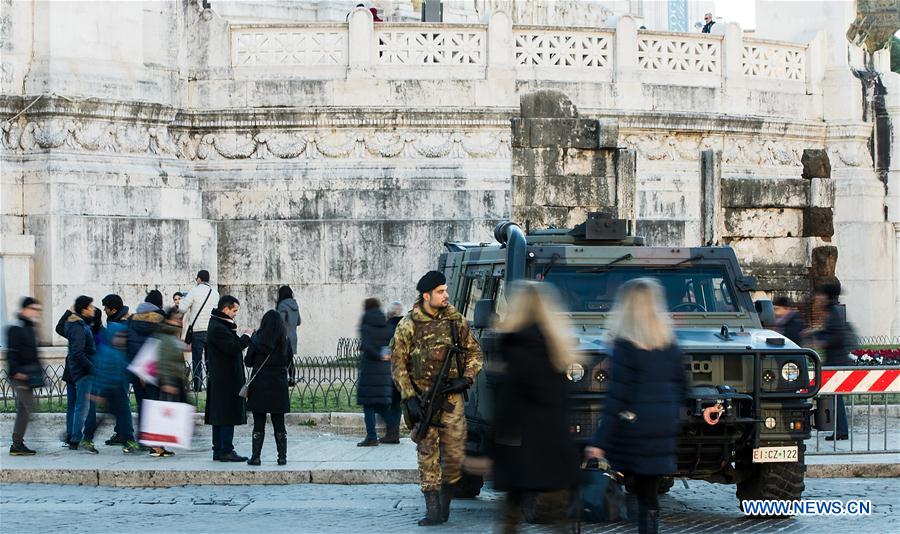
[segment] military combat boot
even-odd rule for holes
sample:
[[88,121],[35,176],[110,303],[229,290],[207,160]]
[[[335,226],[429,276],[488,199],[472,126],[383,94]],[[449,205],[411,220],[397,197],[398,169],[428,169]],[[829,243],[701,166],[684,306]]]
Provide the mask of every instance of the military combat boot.
[[426,516],[417,522],[419,526],[430,526],[437,525],[442,523],[442,514],[441,509],[440,496],[438,491],[426,491],[424,494],[426,505]]
[[261,464],[261,460],[260,458],[264,440],[264,432],[252,432],[252,453],[251,458],[247,461],[248,465],[252,465],[257,466]]
[[440,503],[442,519],[442,522],[447,522],[449,518],[451,501],[454,495],[456,484],[442,484],[440,492]]
[[287,440],[287,433],[275,433],[275,439],[277,451],[277,465],[286,465]]

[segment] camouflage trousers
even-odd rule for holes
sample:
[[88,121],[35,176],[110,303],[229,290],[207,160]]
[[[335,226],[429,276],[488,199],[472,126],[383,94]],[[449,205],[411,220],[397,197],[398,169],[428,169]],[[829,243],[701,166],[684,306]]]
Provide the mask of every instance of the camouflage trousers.
[[423,440],[418,442],[417,453],[421,487],[423,492],[439,490],[442,483],[450,484],[458,482],[462,475],[462,465],[465,455],[465,448],[467,429],[464,411],[465,403],[461,394],[454,394],[449,397],[449,401],[454,405],[454,410],[447,412],[441,412],[440,419],[441,427],[431,426]]

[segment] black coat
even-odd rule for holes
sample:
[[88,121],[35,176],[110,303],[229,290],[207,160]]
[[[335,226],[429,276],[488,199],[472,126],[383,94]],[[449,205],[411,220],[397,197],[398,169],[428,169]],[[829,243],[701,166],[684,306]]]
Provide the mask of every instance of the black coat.
[[824,365],[833,366],[844,366],[852,364],[848,353],[855,348],[854,332],[843,316],[842,312],[838,307],[837,302],[827,305],[826,316],[823,323],[822,329],[815,332],[815,337],[824,352]]
[[360,336],[361,342],[359,360],[359,375],[357,387],[357,403],[362,405],[392,404],[395,388],[391,373],[391,361],[382,360],[382,352],[389,344],[394,333],[395,327],[386,321],[384,313],[378,309],[374,308],[364,312],[360,326]]
[[8,367],[8,374],[10,378],[19,372],[28,376],[26,381],[32,387],[40,387],[43,383],[43,369],[38,357],[36,336],[34,329],[34,323],[22,316],[18,316],[18,321],[9,326],[7,333],[7,350],[6,355]]
[[805,330],[806,326],[802,317],[799,312],[791,311],[789,314],[779,326],[779,330],[784,336],[798,345],[802,346],[803,342],[803,331]]
[[242,425],[246,423],[245,400],[239,396],[240,390],[245,383],[245,379],[242,362],[242,351],[249,343],[250,337],[246,335],[239,337],[236,333],[236,324],[215,309],[208,325],[206,350],[208,381],[205,414],[205,424],[220,426]]
[[[639,349],[628,341],[615,340],[609,389],[604,402],[601,420],[592,444],[605,450],[607,459],[615,470],[644,475],[667,475],[675,472],[679,429],[679,412],[686,396],[686,380],[682,353],[676,344],[664,349],[649,351]],[[625,421],[619,414],[626,411],[634,413],[637,418],[632,422]]]
[[518,332],[503,335],[499,341],[499,354],[506,370],[495,391],[495,432],[491,452],[494,462],[494,487],[499,490],[554,490],[570,488],[578,482],[578,451],[568,432],[567,380],[564,374],[556,371],[552,366],[544,337],[537,326],[530,326]]
[[[288,380],[289,368],[292,364],[293,354],[289,339],[285,337],[280,341],[264,343],[259,338],[259,331],[252,336],[244,361],[245,365],[252,368],[251,373],[252,381],[249,386],[249,395],[247,401],[247,410],[256,413],[273,413],[282,414],[290,412],[290,398]],[[271,353],[264,346],[275,346]]]
[[68,340],[68,350],[66,360],[66,369],[71,379],[71,383],[75,383],[81,379],[92,374],[94,365],[93,361],[96,350],[93,334],[91,328],[80,315],[71,314],[65,322],[65,335]]

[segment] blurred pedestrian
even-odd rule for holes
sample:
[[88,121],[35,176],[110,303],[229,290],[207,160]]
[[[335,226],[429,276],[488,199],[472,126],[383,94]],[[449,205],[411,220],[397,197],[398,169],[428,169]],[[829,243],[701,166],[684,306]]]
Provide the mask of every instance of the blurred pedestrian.
[[[183,313],[176,307],[170,307],[164,314],[164,321],[152,336],[159,341],[159,358],[157,370],[158,391],[157,400],[169,402],[187,402],[187,395],[185,389],[185,367],[184,354],[186,347],[181,338]],[[174,456],[174,452],[159,446],[154,446],[149,456],[160,457],[169,457]]]
[[207,331],[212,311],[219,300],[218,291],[210,283],[210,273],[206,270],[200,270],[195,277],[196,285],[183,298],[177,307],[185,314],[184,322],[188,325],[184,340],[190,346],[191,354],[191,364],[192,386],[194,392],[201,391],[203,383],[203,366],[206,360],[204,353],[207,341]]
[[241,306],[238,299],[230,295],[224,295],[218,301],[216,308],[212,311],[207,330],[206,351],[208,377],[204,424],[212,425],[213,460],[225,462],[246,462],[248,458],[235,453],[233,444],[234,426],[243,425],[247,422],[244,399],[239,394],[245,383],[242,361],[242,352],[249,344],[251,331],[245,331],[241,336],[237,336],[237,326],[235,318]]
[[[65,447],[70,447],[72,443],[71,438],[74,418],[73,418],[77,395],[76,385],[69,368],[69,359],[66,357],[62,378],[66,386],[66,395],[67,399],[66,408],[66,425],[63,442]],[[74,313],[74,304],[64,312],[58,321],[55,327],[55,332],[60,336],[69,340],[65,330],[68,320]],[[95,424],[95,406],[92,402],[87,415],[86,423]]]
[[[127,334],[124,330],[127,329],[127,321],[130,317],[129,308],[124,303],[121,297],[116,294],[108,294],[100,301],[107,318],[107,328],[112,324],[120,324],[123,328],[123,340]],[[104,443],[107,445],[125,445],[126,441],[120,433],[124,434],[117,421],[113,435]],[[126,371],[126,379],[122,385],[126,398],[129,396],[130,382],[130,374]],[[129,408],[129,422],[131,422],[130,415],[130,405]],[[125,358],[127,367],[127,352]]]
[[403,318],[405,314],[405,309],[401,301],[392,301],[388,308],[387,315],[387,321],[395,328]]
[[298,303],[295,299],[292,289],[289,286],[285,285],[279,288],[276,306],[276,310],[280,315],[285,325],[286,333],[290,343],[290,347],[292,358],[298,354],[298,344],[297,327],[301,325],[302,321]]
[[252,369],[248,386],[247,408],[253,415],[252,452],[248,465],[259,465],[264,439],[267,413],[271,418],[277,452],[277,465],[286,465],[287,439],[284,414],[290,411],[290,396],[288,380],[289,370],[293,364],[293,356],[282,316],[276,310],[269,310],[263,316],[259,328],[251,337],[244,364]]
[[359,358],[359,373],[357,389],[357,401],[363,408],[366,431],[365,439],[356,445],[361,447],[376,446],[380,443],[376,430],[376,414],[385,421],[386,433],[381,442],[394,444],[399,443],[399,428],[401,413],[399,402],[395,402],[394,394],[396,390],[392,379],[389,344],[396,328],[389,323],[380,308],[380,302],[374,298],[369,298],[364,301],[364,310],[359,329],[361,343]]
[[[107,326],[101,330],[94,362],[93,385],[94,402],[106,406],[107,412],[115,418],[115,433],[111,439],[121,443],[123,453],[129,454],[141,451],[140,445],[135,441],[131,410],[128,396],[129,374],[127,370],[127,336],[128,324],[120,321],[123,312],[127,313],[127,309],[118,295],[107,295],[101,302],[108,314]],[[85,440],[93,442],[97,427],[97,421],[85,424]]]
[[639,278],[625,283],[619,291],[609,327],[609,334],[613,341],[612,364],[609,389],[604,400],[603,413],[594,438],[585,450],[586,458],[606,458],[612,467],[625,475],[626,486],[633,489],[638,501],[638,528],[640,533],[658,532],[659,508],[657,494],[660,478],[676,471],[679,412],[686,396],[686,378],[684,374],[683,355],[677,344],[664,304],[662,288],[655,279]]
[[72,313],[66,321],[64,330],[68,343],[66,362],[70,375],[75,385],[74,403],[71,422],[69,448],[73,450],[81,449],[94,454],[99,453],[90,440],[84,440],[84,428],[93,402],[91,398],[93,390],[92,378],[96,348],[91,328],[96,311],[91,297],[82,295],[76,299]]
[[173,293],[173,304],[176,309],[179,305],[184,296],[184,293],[180,292],[177,292]]
[[15,392],[16,415],[13,427],[12,438],[9,454],[13,456],[29,456],[37,453],[25,445],[24,438],[31,415],[34,410],[34,400],[33,389],[44,386],[44,371],[38,355],[35,327],[41,318],[42,304],[32,297],[25,297],[21,302],[20,309],[17,315],[17,321],[8,327],[6,335],[7,343],[6,357],[7,361],[7,374],[10,378]]
[[[148,338],[155,334],[163,322],[164,314],[162,309],[163,299],[162,294],[157,290],[151,290],[129,319],[127,325],[127,347],[126,352],[128,364],[132,363]],[[143,411],[143,399],[154,400],[158,399],[158,386],[145,382],[133,373],[129,372],[129,377],[135,397],[138,417],[138,426],[140,430]],[[150,450],[150,448],[142,446],[142,450]]]
[[470,388],[482,367],[482,352],[466,320],[450,303],[445,274],[438,271],[429,271],[419,280],[416,287],[419,297],[412,310],[399,324],[390,343],[391,365],[394,382],[400,391],[411,425],[416,426],[424,417],[423,405],[418,394],[431,388],[454,341],[462,352],[464,361],[462,374],[451,364],[446,385],[441,393],[446,396],[447,406],[437,407],[438,416],[422,424],[428,424],[424,437],[417,442],[417,455],[421,485],[426,504],[426,516],[417,523],[421,526],[435,525],[448,521],[451,499],[462,476],[462,465],[465,455],[466,428],[464,392]]
[[[562,503],[568,503],[568,492],[578,486],[579,455],[568,429],[568,388],[567,369],[579,359],[556,295],[550,285],[524,281],[514,284],[508,306],[509,314],[497,329],[501,334],[498,343],[500,367],[505,371],[495,392],[494,439],[491,450],[495,489],[507,492],[502,532],[516,532],[522,516],[522,506],[528,494],[544,493],[559,497]],[[546,519],[561,526],[568,522],[564,504],[556,509],[560,514]]]
[[773,303],[776,317],[776,323],[773,329],[777,331],[799,346],[803,345],[803,333],[806,328],[803,318],[790,299],[786,296],[776,297]]
[[[811,333],[814,347],[825,353],[823,364],[827,366],[847,366],[852,365],[849,356],[850,351],[855,345],[855,336],[845,317],[839,301],[841,287],[839,283],[825,283],[818,287],[814,293],[813,306],[818,315],[824,315],[822,328]],[[833,433],[825,438],[828,441],[849,439],[849,433],[846,410],[843,395],[835,395],[835,402],[829,402],[836,410],[834,420],[836,425]]]

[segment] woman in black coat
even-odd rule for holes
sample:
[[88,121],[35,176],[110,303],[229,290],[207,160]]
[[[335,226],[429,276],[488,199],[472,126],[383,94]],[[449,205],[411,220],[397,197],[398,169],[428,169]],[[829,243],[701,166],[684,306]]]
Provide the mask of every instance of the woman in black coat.
[[[391,373],[390,355],[387,349],[395,329],[394,325],[388,323],[377,299],[369,298],[364,301],[364,312],[360,325],[360,337],[361,341],[357,390],[357,403],[363,406],[366,435],[365,439],[356,445],[361,446],[376,446],[380,443],[399,443],[399,425],[401,412],[399,402],[395,402],[395,388]],[[377,437],[376,428],[376,414],[382,417],[386,424],[386,435],[380,441]]]
[[679,413],[686,395],[686,382],[682,353],[678,347],[663,304],[662,288],[655,279],[641,278],[627,282],[620,290],[608,332],[614,341],[609,389],[604,402],[603,415],[590,446],[584,450],[587,458],[606,458],[612,467],[626,475],[626,484],[635,490],[639,508],[638,527],[641,533],[658,531],[659,508],[657,494],[660,479],[675,472],[679,429]]
[[[491,452],[493,460],[494,488],[507,493],[503,532],[514,532],[519,523],[524,501],[539,493],[552,497],[565,496],[566,491],[576,486],[578,481],[578,451],[567,429],[568,413],[567,406],[568,386],[565,371],[578,357],[568,334],[568,326],[563,319],[551,288],[532,282],[520,282],[515,285],[508,306],[509,314],[499,329],[503,333],[499,340],[500,364],[505,371],[496,389],[495,406],[495,432]],[[567,519],[561,514],[548,520],[563,522]],[[564,502],[558,509],[565,513]]]
[[221,296],[217,307],[211,313],[207,334],[206,354],[208,375],[205,415],[205,423],[213,426],[213,438],[214,460],[231,462],[246,461],[247,458],[234,453],[233,438],[234,426],[246,424],[245,400],[238,394],[245,383],[242,361],[242,352],[249,342],[250,336],[248,332],[239,337],[236,332],[237,326],[234,320],[240,305],[237,299],[229,295]]
[[285,413],[290,412],[289,371],[293,366],[293,352],[284,323],[278,311],[270,310],[263,317],[259,328],[253,335],[244,361],[245,365],[252,368],[248,388],[247,409],[253,413],[252,455],[247,463],[251,465],[261,465],[260,457],[263,444],[267,413],[271,416],[278,456],[277,465],[286,465],[286,438]]

